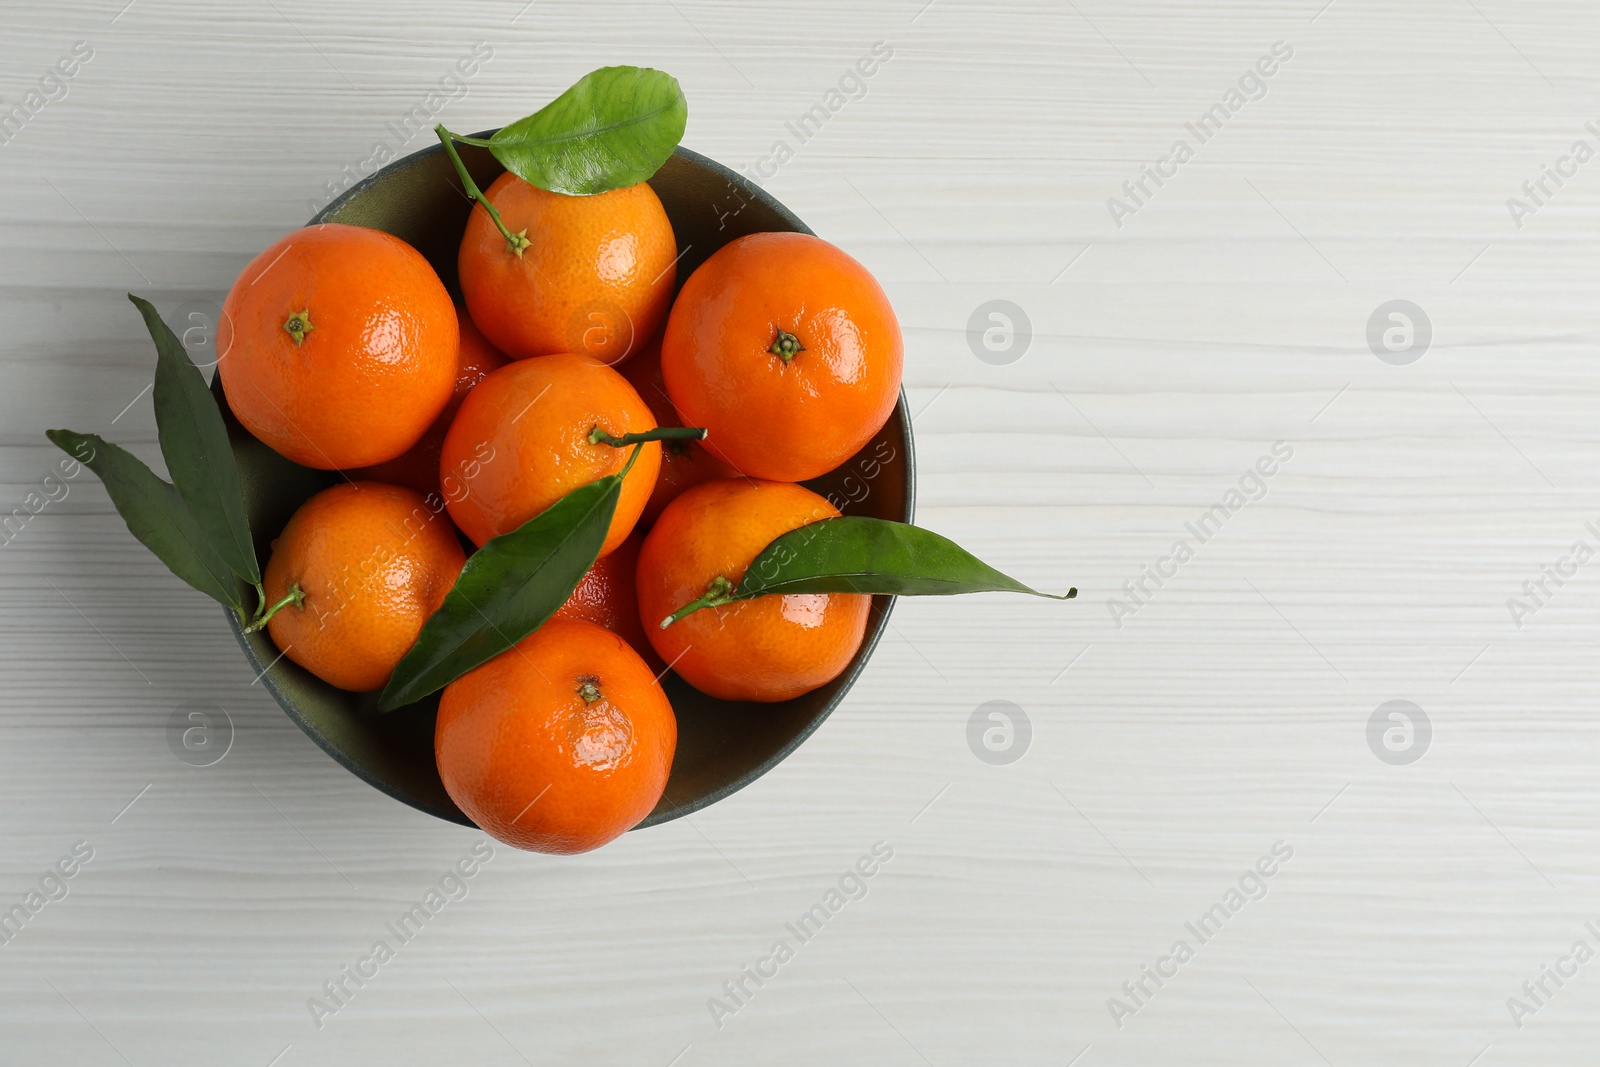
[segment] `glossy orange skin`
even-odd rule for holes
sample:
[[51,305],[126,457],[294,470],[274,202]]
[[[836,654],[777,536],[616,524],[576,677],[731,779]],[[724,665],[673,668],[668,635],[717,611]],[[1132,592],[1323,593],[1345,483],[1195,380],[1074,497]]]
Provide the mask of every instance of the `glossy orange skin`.
[[[738,476],[738,472],[709,451],[701,441],[669,441],[663,443],[661,470],[641,519],[641,524],[647,526],[653,524],[667,504],[689,487],[708,481]],[[621,366],[620,370],[650,407],[659,426],[685,426],[666,391],[660,365],[660,340],[659,336]]]
[[[436,721],[435,752],[440,776],[449,795],[477,826],[497,840],[516,848],[549,853],[585,853],[614,839],[649,815],[665,789],[676,747],[677,727],[671,706],[651,670],[621,637],[589,622],[554,617],[513,648],[462,676],[444,689]],[[587,703],[579,692],[587,680],[598,689],[598,697]]]
[[[399,238],[369,228],[330,223],[299,229],[267,248],[246,267],[225,299],[217,331],[218,371],[230,406],[243,425],[260,440],[298,464],[319,469],[355,469],[395,458],[416,443],[449,402],[456,375],[459,334],[455,309],[443,284],[423,256]],[[298,343],[284,325],[298,312],[308,312],[311,328]]]
[[414,446],[393,460],[348,472],[348,476],[355,480],[368,479],[411,488],[427,496],[442,496],[440,463],[443,440],[466,394],[493,371],[511,362],[487,341],[465,313],[458,310],[460,343],[454,391],[444,410]]
[[770,595],[696,611],[662,630],[660,620],[705,593],[712,579],[720,575],[737,585],[755,556],[777,537],[809,523],[840,514],[825,498],[795,484],[734,479],[707,483],[689,489],[670,504],[646,537],[640,553],[637,581],[641,620],[656,652],[687,682],[709,695],[723,699],[769,702],[791,699],[825,684],[843,672],[863,640],[871,598],[863,594]]
[[[441,457],[446,502],[457,525],[477,545],[516,528],[577,487],[622,470],[633,448],[589,443],[588,434],[597,426],[615,436],[654,429],[655,423],[648,406],[617,371],[588,357],[564,353],[517,361],[494,372],[468,394],[445,437]],[[612,552],[633,529],[651,492],[660,467],[660,442],[647,442],[625,480],[601,554]]]
[[457,258],[460,283],[471,315],[490,341],[514,359],[576,350],[611,365],[619,362],[656,333],[669,308],[676,279],[677,241],[656,193],[645,183],[589,196],[570,196],[539,189],[507,171],[485,193],[512,234],[525,231],[530,244],[519,256],[512,251],[483,206],[473,205]]
[[340,483],[313,496],[297,510],[274,543],[263,577],[268,604],[278,602],[294,584],[306,593],[302,604],[282,607],[266,627],[274,643],[287,657],[334,686],[359,693],[384,687],[398,662],[413,645],[425,620],[440,606],[466,561],[454,529],[441,512],[413,490],[371,482]]
[[[736,239],[718,250],[689,278],[673,305],[662,343],[662,366],[666,389],[687,424],[708,428],[707,448],[747,477],[799,482],[817,477],[847,461],[881,428],[896,405],[904,356],[900,329],[887,297],[868,271],[840,249],[814,236],[796,233],[757,233]],[[770,351],[782,330],[795,336],[803,347],[788,363]]]
[[614,551],[599,558],[581,580],[566,602],[556,613],[556,617],[575,618],[599,625],[621,636],[659,674],[665,665],[658,662],[640,621],[636,587],[637,562],[643,534],[637,529]]

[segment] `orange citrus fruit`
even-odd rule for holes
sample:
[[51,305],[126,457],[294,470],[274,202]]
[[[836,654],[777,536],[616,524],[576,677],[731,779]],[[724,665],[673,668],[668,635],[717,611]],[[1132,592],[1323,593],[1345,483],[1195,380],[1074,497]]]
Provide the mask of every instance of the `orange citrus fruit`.
[[[372,480],[408,487],[428,496],[441,496],[440,456],[444,438],[465,395],[491,372],[507,364],[509,360],[489,343],[464,312],[458,312],[460,343],[454,391],[444,410],[414,446],[401,455],[384,463],[348,472],[349,478]],[[458,475],[452,482],[453,487],[460,481]]]
[[[661,470],[641,518],[643,525],[652,524],[671,500],[691,486],[714,480],[738,476],[737,472],[708,450],[701,440],[669,440],[662,443]],[[660,366],[660,340],[659,336],[621,366],[620,370],[650,407],[659,426],[686,426],[673,406],[665,388]]]
[[676,242],[670,222],[655,192],[645,183],[588,196],[573,196],[542,190],[507,171],[484,193],[512,234],[522,234],[527,244],[513,251],[482,205],[474,203],[459,250],[458,269],[462,290],[471,315],[489,339],[512,358],[576,351],[608,364],[618,363],[655,333],[669,308],[676,279]]
[[550,853],[578,853],[601,847],[641,821],[657,804],[666,786],[676,746],[677,728],[671,705],[649,667],[622,638],[590,622],[554,617],[520,643],[447,685],[440,702],[435,731],[435,752],[440,776],[450,796],[475,824],[497,840],[517,848]]
[[380,689],[415,642],[424,622],[441,604],[465,563],[465,556],[453,527],[436,505],[410,489],[371,482],[337,484],[314,495],[297,510],[274,543],[263,580],[267,604],[276,604],[297,589],[303,596],[275,612],[266,626],[272,639],[285,656],[334,686],[356,692]]
[[624,638],[659,674],[665,665],[658,662],[640,620],[636,588],[637,563],[642,534],[636,529],[617,549],[599,558],[584,576],[566,602],[556,613],[557,617],[576,618],[599,625]]
[[662,367],[666,389],[687,424],[709,430],[705,447],[748,477],[799,482],[817,477],[846,462],[881,429],[896,404],[902,373],[902,337],[896,317],[882,289],[864,267],[835,246],[808,234],[771,232],[741,236],[720,249],[690,276],[672,307],[662,343]]
[[267,248],[246,267],[225,299],[217,331],[218,370],[230,407],[249,432],[295,463],[319,469],[355,469],[395,458],[416,443],[448,403],[456,376],[459,339],[456,313],[446,289],[423,256],[399,238],[370,228],[330,223],[299,229]]
[[643,449],[624,482],[601,555],[614,550],[633,529],[650,494],[660,467],[660,442],[621,447],[589,441],[595,428],[615,437],[656,428],[649,408],[618,371],[585,356],[565,353],[517,361],[492,373],[467,395],[443,442],[441,470],[460,473],[460,488],[455,493],[446,477],[446,498],[451,518],[476,545],[517,528],[575,488],[622,470],[634,446]]
[[722,699],[771,702],[791,699],[829,682],[845,669],[863,640],[871,598],[863,594],[774,594],[698,610],[661,629],[662,620],[707,593],[715,582],[736,588],[754,558],[775,538],[815,521],[840,515],[826,499],[796,484],[735,479],[705,483],[687,490],[667,506],[641,546],[637,580],[641,620],[655,650],[681,677],[703,692]]

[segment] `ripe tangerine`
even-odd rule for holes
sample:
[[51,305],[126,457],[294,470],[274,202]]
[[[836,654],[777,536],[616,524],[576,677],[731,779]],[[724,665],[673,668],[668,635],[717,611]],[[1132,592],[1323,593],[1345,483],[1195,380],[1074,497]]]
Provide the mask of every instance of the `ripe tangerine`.
[[246,267],[225,299],[217,331],[218,371],[231,409],[251,434],[294,462],[321,470],[359,468],[393,459],[414,445],[449,402],[456,375],[459,334],[455,309],[445,288],[423,255],[395,236],[366,227],[329,223],[298,229],[267,248]]
[[622,470],[635,446],[643,449],[625,479],[601,555],[614,550],[633,529],[648,499],[660,467],[660,442],[622,447],[590,442],[595,428],[616,437],[655,429],[652,413],[630,384],[615,370],[586,356],[563,353],[513,362],[490,375],[467,395],[445,438],[441,455],[441,470],[462,473],[459,494],[446,484],[449,514],[476,545],[517,528],[575,488]]
[[466,562],[455,531],[440,510],[413,490],[370,481],[337,484],[311,497],[295,513],[275,542],[262,579],[268,605],[295,599],[275,612],[266,626],[272,639],[285,656],[334,686],[359,693],[384,687],[398,662],[415,642],[424,622],[440,605]]
[[602,846],[638,823],[655,807],[666,786],[676,746],[677,728],[671,705],[647,664],[619,636],[590,622],[554,617],[515,646],[449,684],[441,697],[435,731],[435,753],[441,778],[450,797],[485,833],[513,847],[549,853],[579,853]]
[[573,196],[542,190],[507,171],[484,194],[523,246],[513,250],[480,203],[472,208],[458,254],[458,272],[463,293],[473,319],[494,344],[514,359],[564,352],[579,352],[611,365],[621,361],[656,333],[669,308],[676,280],[677,247],[672,227],[656,194],[646,182],[589,196]]
[[737,479],[710,482],[690,488],[667,506],[641,547],[637,580],[641,620],[655,650],[680,676],[701,691],[720,699],[769,702],[791,699],[829,682],[844,670],[863,641],[871,598],[863,594],[774,594],[697,610],[662,629],[664,618],[707,593],[715,581],[735,588],[756,556],[775,538],[815,521],[840,515],[826,499],[796,484]]
[[[704,442],[693,440],[671,440],[663,442],[660,473],[641,517],[641,523],[646,526],[653,524],[667,504],[689,487],[708,481],[738,476],[738,472],[708,450]],[[682,426],[686,424],[673,406],[662,377],[660,359],[660,338],[658,337],[621,366],[620,371],[650,407],[659,426]]]
[[580,581],[566,602],[556,613],[556,617],[576,618],[599,625],[624,638],[658,674],[664,669],[649,642],[640,620],[636,587],[637,561],[643,535],[637,528],[613,551],[599,558]]
[[754,478],[796,482],[818,477],[847,461],[882,428],[898,400],[903,358],[901,331],[889,301],[869,271],[834,245],[806,233],[768,232],[739,237],[717,251],[689,277],[673,306],[661,345],[662,370],[668,394],[684,420],[709,431],[706,448],[742,473]]
[[460,345],[454,391],[444,410],[414,446],[398,457],[383,463],[348,472],[349,477],[358,480],[372,480],[408,487],[427,496],[441,496],[441,451],[444,438],[466,394],[493,371],[506,365],[509,360],[489,343],[463,311],[458,311]]

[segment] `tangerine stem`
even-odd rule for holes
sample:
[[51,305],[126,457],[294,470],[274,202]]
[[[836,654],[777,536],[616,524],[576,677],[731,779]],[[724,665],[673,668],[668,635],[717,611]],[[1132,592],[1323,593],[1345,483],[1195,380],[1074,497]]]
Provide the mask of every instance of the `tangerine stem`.
[[[243,632],[248,633],[256,632],[262,629],[281,608],[292,605],[298,607],[303,603],[306,593],[296,584],[291,584],[287,592],[280,600],[263,610],[259,611],[257,618],[244,628]],[[266,600],[263,591],[262,601]]]
[[531,243],[526,236],[526,229],[514,235],[503,221],[497,209],[488,200],[475,183],[455,149],[453,142],[456,136],[439,123],[434,129],[441,141],[469,196],[484,207],[495,225],[507,241],[508,250],[520,257]]
[[786,365],[792,361],[797,353],[807,350],[796,335],[778,327],[773,343],[768,350],[771,354],[778,355]]
[[626,477],[634,465],[638,457],[642,450],[642,443],[635,446],[632,452],[629,456],[624,466],[617,476],[621,479]]
[[735,584],[719,574],[712,579],[703,595],[678,609],[661,621],[660,628],[664,630],[675,622],[700,609],[725,605],[737,599]]
[[658,427],[649,431],[614,436],[595,425],[588,436],[590,444],[602,443],[615,447],[624,447],[651,441],[680,440],[705,440],[709,432],[704,428],[680,427]]

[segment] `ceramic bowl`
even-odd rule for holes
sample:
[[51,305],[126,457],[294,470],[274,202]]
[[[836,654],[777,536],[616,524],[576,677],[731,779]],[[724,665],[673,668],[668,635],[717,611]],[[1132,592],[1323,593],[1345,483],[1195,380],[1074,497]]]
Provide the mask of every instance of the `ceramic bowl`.
[[[665,796],[641,826],[657,824],[700,809],[750,784],[794,751],[844,700],[886,627],[893,597],[875,597],[863,645],[844,672],[831,683],[791,701],[768,704],[720,701],[700,693],[669,672],[662,680],[678,719],[678,746]],[[459,824],[471,824],[446,793],[436,769],[433,744],[437,696],[389,714],[376,711],[376,694],[353,694],[329,686],[281,655],[266,633],[244,634],[231,612],[227,616],[253,671],[300,728],[341,765],[374,787],[422,811]],[[471,206],[441,146],[435,145],[390,164],[345,192],[310,220],[370,226],[405,239],[425,256],[460,303],[455,256]],[[744,234],[766,231],[812,232],[798,218],[758,186],[704,156],[680,147],[650,181],[671,220],[682,255],[677,268],[679,285],[721,245]],[[903,392],[892,417],[872,442],[836,472],[806,484],[838,502],[845,513],[910,522],[913,514],[914,470],[911,423]],[[297,466],[256,441],[232,417],[223,403],[259,558],[267,560],[271,543],[300,504],[339,476]],[[487,150],[462,145],[459,152],[480,188],[486,188],[503,170]]]

